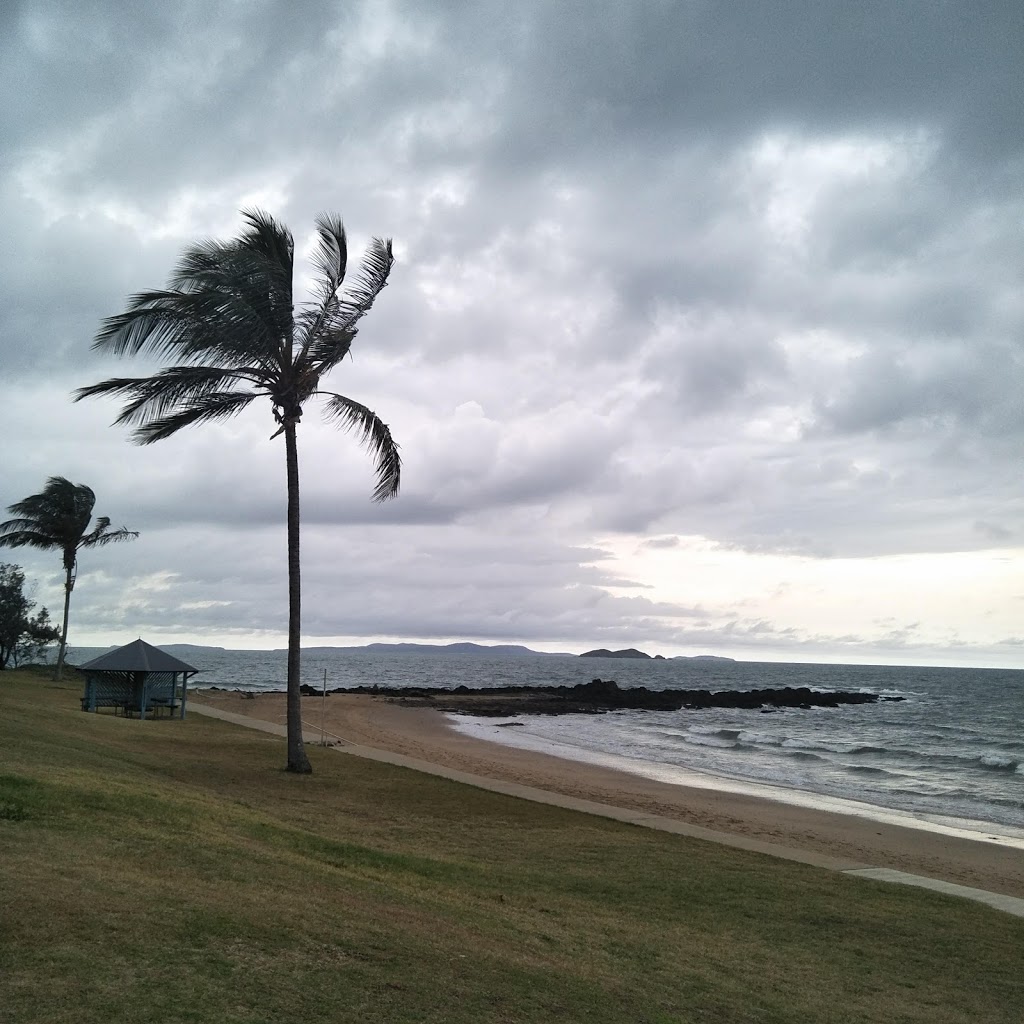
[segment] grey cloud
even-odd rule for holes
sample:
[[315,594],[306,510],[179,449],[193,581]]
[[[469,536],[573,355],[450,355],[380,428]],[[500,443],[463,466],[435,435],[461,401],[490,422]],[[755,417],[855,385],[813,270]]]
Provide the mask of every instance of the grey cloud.
[[985,539],[999,543],[1007,542],[1013,539],[1014,535],[1014,531],[1008,529],[1000,524],[978,519],[973,525],[974,530],[981,534]]
[[[703,6],[605,4],[586,13],[540,5],[517,8],[519,25],[500,27],[511,70],[502,105],[512,111],[495,140],[491,163],[513,176],[522,167],[558,161],[584,165],[597,159],[609,145],[655,155],[674,148],[679,140],[739,139],[768,126],[820,132],[844,129],[874,133],[911,123],[942,131],[951,143],[973,146],[989,159],[1013,149],[1021,87],[1005,79],[1022,35],[1019,13],[1011,3],[990,4],[966,20],[957,8],[921,3],[900,5],[872,4],[849,11],[818,4]],[[487,9],[463,26],[477,48],[493,39]]]
[[844,432],[891,428],[906,420],[921,420],[942,427],[954,419],[959,427],[974,428],[984,435],[1003,435],[1008,429],[1018,433],[1024,425],[1024,409],[1019,398],[1024,379],[1024,354],[998,341],[979,349],[962,346],[906,346],[897,351],[875,350],[853,361],[834,398],[821,411],[821,420]]
[[[392,531],[382,526],[338,532],[328,527],[308,526],[305,532],[305,632],[312,637],[365,632],[426,636],[485,635],[553,638],[587,634],[588,630],[614,626],[617,616],[692,614],[687,610],[645,597],[610,597],[605,588],[635,585],[589,563],[602,561],[603,553],[540,539],[526,558],[522,554],[522,529],[498,538],[482,527],[421,534],[418,542],[388,540]],[[131,626],[166,632],[182,630],[215,635],[243,623],[254,632],[280,630],[286,603],[284,530],[243,530],[178,527],[146,533],[132,546],[95,553],[83,560],[76,595],[75,629],[80,633]],[[60,594],[59,559],[31,553],[25,563],[42,583],[41,598],[55,605]]]
[[[78,11],[35,0],[5,10],[0,81],[26,101],[3,110],[0,190],[8,241],[0,257],[0,429],[6,465],[4,505],[35,490],[54,471],[95,485],[104,511],[145,533],[81,606],[98,621],[178,622],[182,629],[275,630],[281,621],[282,460],[265,411],[149,449],[132,448],[110,423],[113,407],[66,405],[72,387],[145,366],[100,360],[87,347],[101,318],[119,310],[132,290],[163,284],[180,248],[197,236],[232,232],[243,203],[269,205],[305,241],[317,210],[339,209],[358,243],[370,232],[395,236],[401,261],[334,385],[380,411],[403,446],[407,475],[400,500],[374,507],[365,452],[307,415],[301,438],[313,629],[408,630],[410,635],[629,639],[634,627],[678,643],[865,650],[871,642],[737,620],[730,633],[722,608],[696,620],[693,610],[601,598],[631,582],[602,567],[594,537],[621,531],[655,548],[665,536],[700,535],[733,550],[853,557],[912,551],[967,551],[1007,543],[1024,528],[1024,508],[1015,489],[1021,439],[1020,165],[1023,19],[1018,4],[881,4],[601,5],[578,12],[557,5],[305,4],[299,17],[286,5],[189,4],[138,11],[113,2]],[[114,569],[141,583],[119,602]],[[162,570],[174,574],[170,590],[144,583]],[[442,595],[428,613],[415,605],[431,590]],[[468,538],[494,538],[493,552]]]
[[689,417],[743,403],[746,410],[759,401],[766,390],[775,388],[780,380],[784,382],[788,376],[785,358],[773,338],[764,336],[763,328],[743,322],[741,318],[721,316],[700,324],[681,322],[669,329],[678,336],[650,360],[649,371],[654,379],[661,381],[667,397],[678,405],[679,415]]

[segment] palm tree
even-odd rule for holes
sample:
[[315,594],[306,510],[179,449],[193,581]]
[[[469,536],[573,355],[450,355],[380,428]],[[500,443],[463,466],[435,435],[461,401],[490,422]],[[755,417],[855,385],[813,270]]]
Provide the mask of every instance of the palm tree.
[[287,228],[262,211],[244,211],[246,229],[230,242],[204,241],[185,250],[166,290],[142,292],[130,298],[127,311],[104,322],[93,348],[120,355],[151,354],[173,363],[149,377],[111,379],[76,391],[75,399],[114,394],[129,399],[115,422],[134,426],[133,440],[143,445],[161,440],[188,426],[235,416],[257,398],[269,398],[277,429],[272,438],[284,433],[286,455],[289,622],[287,682],[287,770],[306,774],[312,770],[303,745],[300,702],[300,611],[299,482],[296,431],[306,401],[317,394],[326,397],[326,417],[354,432],[375,458],[376,502],[394,497],[399,489],[401,460],[388,426],[369,408],[339,394],[320,390],[321,379],[349,353],[359,323],[387,282],[393,262],[391,240],[373,239],[359,269],[346,284],[347,244],[344,227],[336,214],[317,217],[318,244],[312,258],[315,275],[313,299],[297,309],[293,303],[294,241]]
[[138,532],[122,528],[112,531],[109,518],[99,516],[93,529],[88,532],[96,497],[92,489],[83,484],[75,484],[63,477],[50,477],[41,493],[32,495],[8,507],[8,511],[17,517],[0,524],[0,545],[13,548],[25,546],[48,550],[59,549],[62,553],[65,576],[65,598],[56,679],[61,680],[65,657],[71,594],[75,584],[78,551],[137,538]]

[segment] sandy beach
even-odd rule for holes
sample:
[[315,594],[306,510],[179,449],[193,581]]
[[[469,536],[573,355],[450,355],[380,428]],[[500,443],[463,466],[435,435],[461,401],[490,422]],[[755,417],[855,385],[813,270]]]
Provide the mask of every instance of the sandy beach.
[[[440,712],[400,706],[385,699],[363,695],[329,695],[325,723],[328,739],[365,746],[420,759],[440,766],[603,803],[653,813],[714,830],[743,835],[793,848],[895,869],[1024,898],[1024,849],[875,821],[863,817],[795,806],[764,798],[684,786],[648,779],[599,765],[578,762],[461,735]],[[251,696],[229,691],[198,691],[194,701],[277,724],[285,721],[284,694],[276,693]],[[304,709],[306,728],[319,731],[321,724],[320,701],[305,700]]]

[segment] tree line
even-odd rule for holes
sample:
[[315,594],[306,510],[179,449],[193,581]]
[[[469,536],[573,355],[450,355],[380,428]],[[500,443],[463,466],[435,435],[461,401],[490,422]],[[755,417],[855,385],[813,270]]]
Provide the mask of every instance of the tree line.
[[35,602],[25,591],[25,576],[20,566],[0,562],[0,670],[36,661],[41,658],[48,647],[60,637],[60,630],[51,623],[48,610],[44,607],[34,614]]

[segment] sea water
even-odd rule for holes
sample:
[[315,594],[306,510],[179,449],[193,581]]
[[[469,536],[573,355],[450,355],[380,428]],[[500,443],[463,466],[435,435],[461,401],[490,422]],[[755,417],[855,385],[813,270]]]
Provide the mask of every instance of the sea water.
[[[603,764],[666,781],[772,795],[798,803],[914,819],[955,832],[959,826],[1024,842],[1024,670],[787,664],[694,659],[629,660],[537,655],[503,656],[400,653],[318,648],[303,652],[303,681],[320,689],[326,674],[328,688],[364,685],[454,687],[574,685],[597,677],[616,680],[620,686],[673,687],[728,690],[792,686],[874,693],[903,701],[803,710],[710,709],[669,711],[619,711],[598,715],[526,716],[498,720],[451,716],[460,730],[494,741]],[[286,653],[205,649],[190,659],[203,671],[192,684],[261,692],[284,689]]]

